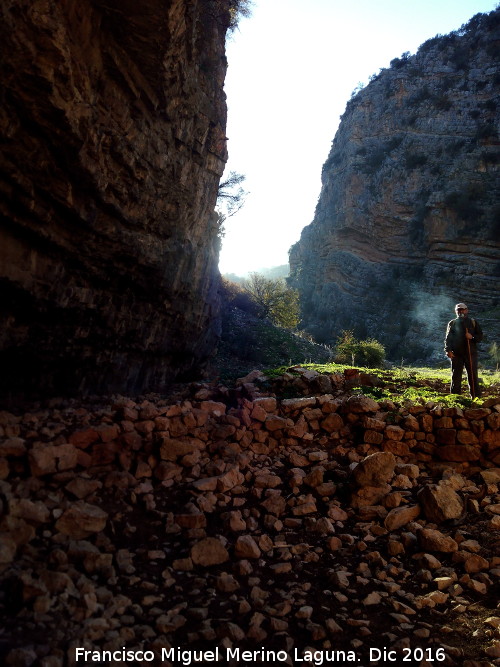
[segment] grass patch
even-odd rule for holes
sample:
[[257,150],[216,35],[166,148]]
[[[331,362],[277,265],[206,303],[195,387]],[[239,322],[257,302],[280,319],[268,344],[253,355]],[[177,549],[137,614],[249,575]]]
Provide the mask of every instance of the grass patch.
[[[500,395],[500,372],[484,369],[480,369],[479,376],[483,397],[479,399],[472,399],[466,395],[449,394],[450,368],[434,368],[412,367],[385,369],[375,368],[363,368],[355,366],[359,371],[376,377],[383,382],[382,386],[372,387],[365,386],[355,387],[355,391],[379,401],[386,399],[398,403],[426,404],[432,402],[448,407],[458,407],[465,408],[481,405],[485,397]],[[351,365],[332,363],[320,364],[308,363],[300,366],[324,374],[343,374],[345,369],[352,368]],[[267,377],[271,380],[278,377],[286,372],[294,372],[293,367],[285,366],[275,368],[264,371]],[[466,388],[465,375],[463,387]]]

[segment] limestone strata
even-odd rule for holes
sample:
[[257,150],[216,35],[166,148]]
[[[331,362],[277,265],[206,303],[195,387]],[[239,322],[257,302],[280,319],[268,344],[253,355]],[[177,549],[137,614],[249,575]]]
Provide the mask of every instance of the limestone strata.
[[343,330],[354,330],[358,337],[374,337],[386,345],[390,358],[423,359],[442,358],[442,342],[447,321],[453,317],[453,306],[459,301],[466,301],[493,342],[498,337],[499,197],[499,76],[500,10],[476,16],[459,32],[426,41],[414,56],[405,55],[395,60],[349,101],[322,172],[322,188],[313,222],[303,230],[301,238],[290,250],[292,284],[300,290],[303,324],[320,342],[334,342]]
[[226,65],[224,46],[229,2],[81,0],[2,3],[1,20],[3,96],[0,117],[3,140],[0,168],[1,178],[0,275],[2,298],[0,337],[1,392],[134,391],[157,388],[200,365],[212,351],[218,332],[218,240],[212,214],[226,156],[225,135],[226,109],[223,87]]

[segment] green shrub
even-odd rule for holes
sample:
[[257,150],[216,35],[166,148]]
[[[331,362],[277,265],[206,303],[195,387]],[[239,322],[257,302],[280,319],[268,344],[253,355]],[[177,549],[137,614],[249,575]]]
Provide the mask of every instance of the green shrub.
[[453,64],[455,71],[464,70],[469,66],[469,54],[459,43],[450,56],[449,60]]
[[232,31],[236,30],[239,24],[241,18],[247,18],[251,16],[252,4],[253,4],[251,0],[230,0],[229,6],[230,22],[229,28],[231,32]]
[[497,107],[497,103],[495,99],[490,99],[482,103],[480,101],[479,106],[491,112],[495,112]]
[[379,367],[385,359],[385,348],[380,342],[374,339],[358,340],[354,337],[353,331],[343,331],[335,347],[335,361],[338,363],[348,363],[355,364],[370,368]]
[[390,66],[395,69],[399,69],[403,67],[407,64],[410,59],[410,53],[409,51],[402,53],[401,58],[395,58],[390,62]]
[[496,371],[498,372],[500,368],[500,348],[496,342],[493,342],[488,351],[491,358],[496,365]]
[[493,165],[498,164],[500,161],[500,157],[497,152],[489,152],[485,150],[481,155],[480,157],[482,162]]
[[324,173],[328,171],[329,169],[340,165],[343,159],[343,155],[339,151],[335,152],[331,152],[329,156],[325,162],[323,166],[322,172]]
[[436,108],[441,110],[448,111],[452,106],[452,101],[444,94],[434,96],[433,101]]
[[414,106],[419,104],[432,98],[432,94],[427,85],[425,85],[418,90],[412,95],[408,98],[407,103],[410,106]]
[[428,160],[427,156],[425,154],[417,153],[407,152],[405,156],[405,165],[407,169],[414,169],[418,167],[426,164]]
[[359,342],[360,349],[359,350],[359,356],[361,360],[361,363],[370,368],[378,367],[383,363],[385,356],[385,347],[378,341],[369,337],[369,339],[365,340]]
[[497,131],[495,125],[492,123],[488,123],[478,127],[475,136],[476,140],[479,141],[486,139],[491,139],[497,137]]
[[298,291],[289,287],[283,279],[269,279],[257,273],[251,273],[249,280],[244,282],[244,288],[247,293],[260,309],[260,316],[263,318],[268,318],[277,326],[289,329],[295,329],[299,321],[299,302]]
[[374,174],[382,165],[386,158],[387,154],[385,147],[384,146],[375,149],[371,152],[366,155],[364,163],[362,167],[362,171],[366,174]]
[[473,221],[483,214],[483,210],[478,203],[482,193],[477,192],[474,188],[470,187],[462,191],[455,191],[451,192],[445,197],[444,202],[445,206],[453,211],[462,219],[466,221]]
[[223,309],[232,308],[236,308],[251,315],[258,316],[260,312],[260,308],[258,305],[246,291],[242,286],[224,277],[221,277],[219,292]]

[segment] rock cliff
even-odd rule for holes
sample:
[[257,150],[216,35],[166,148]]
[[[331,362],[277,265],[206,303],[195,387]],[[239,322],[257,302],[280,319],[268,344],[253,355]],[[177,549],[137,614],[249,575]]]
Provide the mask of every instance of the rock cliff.
[[322,342],[333,342],[343,329],[353,329],[358,336],[371,336],[383,341],[392,359],[427,359],[441,357],[446,322],[453,317],[453,305],[465,300],[474,316],[482,323],[491,343],[498,334],[500,256],[499,247],[500,196],[498,164],[499,160],[500,10],[486,14],[477,14],[469,23],[450,35],[438,36],[425,42],[414,56],[406,54],[391,61],[391,67],[370,78],[372,82],[349,101],[322,172],[322,188],[313,222],[303,230],[300,241],[290,249],[291,281],[301,292],[303,326]]
[[177,376],[188,373],[212,352],[218,332],[218,239],[213,213],[219,179],[226,161],[224,80],[226,67],[224,46],[231,0],[144,0],[139,3],[128,0],[32,0],[1,3],[2,87],[0,117],[3,145],[1,160],[0,259],[1,302],[0,313],[0,393],[33,392],[134,392],[160,388]]

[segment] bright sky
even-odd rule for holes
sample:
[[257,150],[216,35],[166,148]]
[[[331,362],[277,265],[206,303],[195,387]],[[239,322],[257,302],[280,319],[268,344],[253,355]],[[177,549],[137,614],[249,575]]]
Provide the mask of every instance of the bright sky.
[[287,263],[289,247],[299,239],[302,228],[312,221],[321,186],[321,168],[327,157],[342,114],[354,88],[361,82],[367,84],[370,76],[407,51],[413,54],[423,42],[437,34],[446,34],[459,28],[478,12],[490,12],[497,6],[498,0],[266,0],[254,0],[252,17],[241,20],[239,28],[227,44],[228,71],[225,85],[228,107],[227,129],[229,157],[225,174],[232,170],[246,175],[245,187],[250,193],[243,208],[227,221],[219,265],[222,273],[242,274]]

